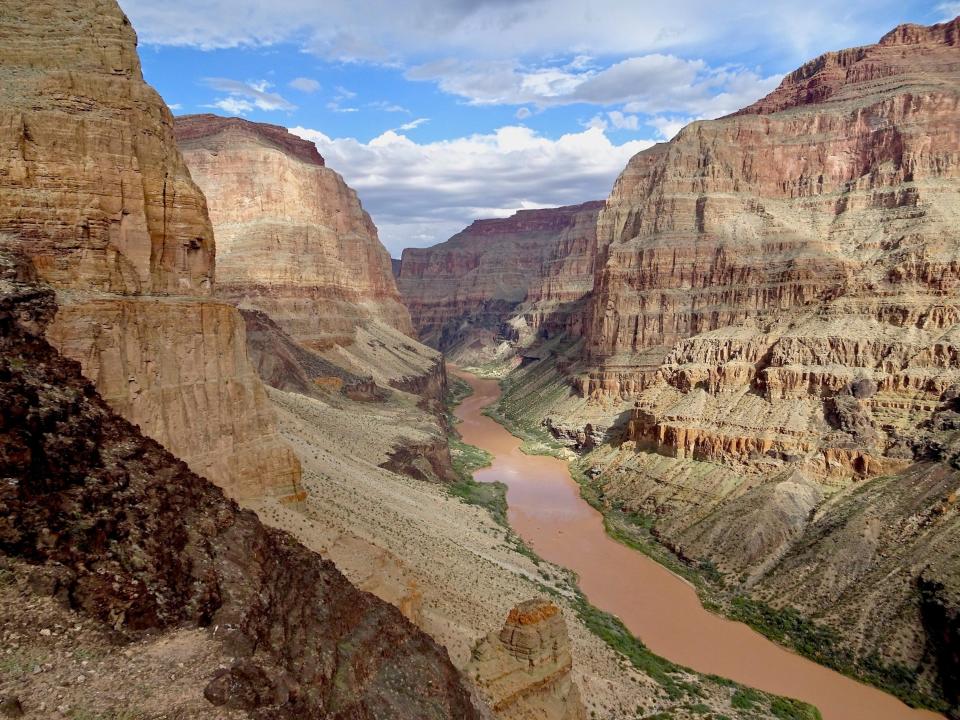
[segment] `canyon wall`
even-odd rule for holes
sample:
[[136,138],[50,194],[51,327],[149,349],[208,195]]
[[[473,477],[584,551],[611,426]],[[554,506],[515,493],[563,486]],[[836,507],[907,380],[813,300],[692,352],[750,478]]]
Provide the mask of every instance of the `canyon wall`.
[[409,315],[399,299],[389,255],[377,237],[377,230],[354,191],[325,163],[312,142],[300,139],[281,127],[212,115],[191,115],[175,119],[175,135],[194,180],[205,194],[217,241],[217,295],[243,308],[263,310],[299,343],[316,349],[351,342],[356,323],[376,318],[407,334],[412,334]]
[[729,117],[687,125],[673,140],[636,155],[618,180],[598,223],[599,257],[586,342],[590,369],[580,381],[581,393],[639,400],[632,424],[633,439],[674,456],[747,463],[761,455],[775,461],[800,460],[819,477],[870,475],[895,470],[923,452],[916,429],[944,402],[944,394],[960,381],[956,343],[960,313],[960,245],[955,234],[960,211],[960,54],[955,21],[938,26],[897,28],[873,46],[824,55],[788,76],[770,96]]
[[[0,249],[0,446],[0,544],[5,590],[12,584],[11,557],[29,567],[27,584],[33,590],[20,605],[6,608],[23,632],[7,644],[10,652],[49,638],[68,638],[81,631],[104,639],[89,651],[101,660],[122,647],[124,668],[140,664],[140,672],[102,673],[76,666],[55,701],[62,704],[65,692],[74,701],[69,715],[94,717],[92,709],[120,694],[125,709],[148,704],[165,716],[288,718],[297,717],[471,720],[480,717],[446,651],[386,603],[353,587],[335,567],[283,532],[266,528],[252,511],[242,511],[217,488],[115,413],[81,374],[79,364],[62,356],[44,337],[44,328],[56,311],[55,293],[38,283],[29,264]],[[52,716],[51,692],[26,693],[32,678],[15,671],[16,708],[33,718]],[[148,696],[142,664],[162,666],[164,656],[187,659],[197,646],[210,648],[200,663],[174,667],[153,697]],[[22,624],[45,600],[37,595],[55,596],[64,623],[45,628]],[[44,648],[45,672],[66,661]],[[107,691],[83,698],[83,690],[91,685]],[[195,712],[184,712],[177,706],[192,700]]]
[[403,251],[397,282],[420,338],[429,345],[453,354],[453,358],[488,359],[494,355],[499,342],[519,339],[518,334],[539,332],[554,333],[572,326],[579,333],[584,309],[583,300],[592,287],[596,216],[602,203],[594,202],[549,209],[519,211],[509,218],[479,220],[445,242],[430,248],[411,248]]
[[[585,467],[609,507],[648,518],[655,536],[684,561],[719,572],[727,585],[769,608],[751,618],[767,630],[793,616],[812,620],[825,638],[815,656],[858,673],[907,698],[956,707],[957,532],[960,527],[955,503],[960,367],[960,18],[931,27],[900,26],[873,45],[826,54],[786,76],[775,92],[729,117],[689,124],[675,138],[635,155],[619,178],[598,220],[596,272],[583,353],[565,367],[582,403],[618,420],[617,441],[592,451]],[[801,615],[779,614],[788,605]]]
[[157,93],[143,81],[136,49],[136,36],[128,20],[113,0],[88,0],[71,4],[14,1],[0,19],[3,82],[0,91],[0,144],[8,170],[0,176],[0,236],[29,255],[41,278],[58,290],[60,310],[47,334],[67,354],[76,359],[118,411],[237,498],[268,492],[298,499],[299,462],[279,437],[262,387],[246,359],[243,322],[231,307],[211,299],[215,258],[213,234],[202,193],[193,182],[173,139],[173,117]]

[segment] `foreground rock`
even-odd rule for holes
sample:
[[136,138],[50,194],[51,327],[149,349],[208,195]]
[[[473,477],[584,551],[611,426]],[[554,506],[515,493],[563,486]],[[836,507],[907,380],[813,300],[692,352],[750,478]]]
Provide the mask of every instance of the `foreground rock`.
[[352,189],[326,164],[313,143],[299,138],[280,127],[212,115],[179,116],[175,123],[176,137],[192,176],[206,196],[217,240],[217,294],[242,307],[263,310],[299,343],[318,349],[353,341],[353,329],[361,320],[378,319],[407,334],[412,332],[408,313],[400,301],[393,276],[389,255],[378,239],[376,228]]
[[173,118],[156,92],[143,81],[132,27],[113,0],[84,0],[64,8],[58,3],[13,1],[0,18],[0,141],[9,171],[0,176],[0,233],[30,256],[40,276],[60,292],[58,315],[48,327],[48,337],[67,355],[80,361],[84,372],[113,407],[200,472],[240,499],[269,493],[292,499],[298,498],[299,462],[277,436],[274,417],[258,378],[246,358],[243,322],[234,309],[209,297],[213,285],[214,241],[203,195],[193,183],[173,140]]
[[421,340],[445,352],[457,362],[486,362],[501,356],[511,344],[531,339],[538,330],[550,334],[570,329],[579,332],[583,318],[583,300],[593,284],[593,259],[596,253],[596,217],[602,203],[592,202],[574,206],[540,210],[523,210],[506,219],[479,220],[445,242],[430,248],[404,250],[397,282]]
[[546,600],[529,600],[512,609],[501,631],[489,635],[478,643],[466,672],[473,677],[499,718],[506,720],[584,720],[586,715],[578,689],[571,676],[572,660],[567,630],[559,608]]
[[[185,628],[211,628],[195,639],[210,657],[210,639],[218,641],[220,670],[213,664],[204,694],[215,706],[256,712],[260,718],[326,717],[335,718],[473,718],[478,716],[445,651],[402,617],[398,610],[352,587],[330,563],[316,556],[286,534],[265,528],[251,511],[242,511],[216,488],[114,413],[81,375],[78,364],[62,357],[43,337],[44,327],[56,310],[53,293],[28,282],[29,270],[5,254],[0,299],[0,475],[9,480],[0,486],[0,552],[36,566],[34,586],[115,633],[114,642],[128,642],[153,632],[182,634]],[[29,697],[32,706],[44,700],[52,711],[52,699]],[[126,707],[139,705],[141,699],[132,695]]]

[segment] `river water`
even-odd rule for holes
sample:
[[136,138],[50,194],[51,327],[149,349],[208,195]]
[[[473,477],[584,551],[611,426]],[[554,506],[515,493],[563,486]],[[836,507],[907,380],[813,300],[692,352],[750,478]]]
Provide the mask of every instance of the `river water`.
[[719,675],[765,691],[803,700],[817,706],[826,720],[944,720],[939,714],[909,708],[895,697],[846,677],[776,645],[742,623],[730,621],[703,609],[694,589],[688,583],[643,554],[614,541],[605,533],[601,514],[583,500],[565,462],[552,457],[526,455],[520,451],[521,441],[481,411],[497,401],[501,392],[497,382],[456,371],[475,391],[454,411],[462,423],[457,427],[465,442],[490,452],[495,458],[492,465],[477,472],[474,479],[481,482],[502,482],[507,486],[508,516],[512,528],[543,558],[578,573],[580,588],[594,606],[618,616],[652,651],[672,661],[704,673]]

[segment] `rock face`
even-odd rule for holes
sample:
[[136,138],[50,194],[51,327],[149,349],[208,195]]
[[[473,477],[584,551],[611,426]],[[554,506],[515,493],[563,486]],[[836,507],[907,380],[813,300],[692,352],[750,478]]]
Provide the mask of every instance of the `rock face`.
[[960,208],[960,52],[956,21],[938,26],[897,28],[876,45],[825,55],[786,77],[778,91],[731,117],[690,124],[671,141],[636,155],[618,180],[597,225],[600,251],[587,340],[591,370],[580,389],[585,394],[641,398],[633,420],[633,439],[676,457],[749,463],[753,457],[800,458],[817,477],[870,476],[904,467],[918,452],[908,447],[913,430],[934,412],[960,377],[955,348],[959,317],[960,247],[954,227]]
[[298,342],[316,348],[353,341],[353,330],[358,321],[377,318],[409,335],[412,331],[408,313],[399,300],[389,255],[377,237],[376,228],[353,191],[336,172],[326,167],[315,146],[280,127],[211,115],[194,115],[176,118],[176,137],[192,176],[206,196],[217,240],[217,294],[235,304],[264,311]]
[[571,676],[572,660],[567,629],[558,606],[544,600],[529,600],[511,610],[502,629],[489,635],[478,643],[466,671],[473,678],[499,719],[506,720],[584,720],[586,715],[577,687]]
[[937,703],[955,704],[957,573],[960,557],[952,543],[960,526],[952,498],[958,452],[956,399],[960,390],[960,236],[960,18],[937,26],[900,26],[874,45],[824,55],[787,76],[772,94],[730,117],[690,124],[672,140],[636,155],[624,170],[598,219],[598,257],[584,355],[570,367],[583,401],[622,415],[622,444],[592,453],[596,480],[610,504],[655,519],[657,536],[682,557],[713,562],[730,581],[776,608],[788,604],[827,628],[837,642],[836,657],[907,697],[918,692]]
[[278,436],[260,384],[246,358],[242,319],[228,306],[210,299],[214,268],[214,239],[203,196],[192,180],[174,141],[172,116],[156,92],[143,81],[132,26],[113,0],[87,0],[69,5],[15,0],[0,19],[0,41],[4,78],[0,92],[0,143],[8,171],[0,175],[0,231],[29,256],[41,277],[60,292],[60,312],[49,328],[49,337],[76,360],[114,407],[177,455],[238,498],[268,492],[297,498],[300,464]]
[[428,249],[404,249],[397,282],[421,340],[434,347],[464,357],[490,355],[499,340],[514,340],[519,332],[542,328],[552,332],[570,326],[579,332],[583,308],[582,301],[592,285],[596,216],[602,203],[592,202],[581,205],[541,210],[523,210],[506,219],[479,220],[445,242]]
[[729,117],[689,124],[675,138],[632,157],[598,216],[594,279],[583,337],[566,330],[579,343],[554,343],[509,374],[499,412],[525,429],[543,430],[586,455],[582,465],[616,526],[624,513],[641,516],[651,535],[707,576],[722,574],[721,596],[744,595],[769,606],[766,628],[798,617],[778,614],[787,605],[814,622],[832,647],[817,655],[916,701],[956,707],[956,635],[960,523],[952,497],[960,455],[956,429],[960,427],[960,236],[960,19],[932,27],[902,26],[872,45],[822,56],[788,76],[771,95]]
[[61,356],[45,339],[42,331],[56,309],[52,291],[22,282],[25,274],[6,256],[0,256],[0,422],[0,473],[6,480],[0,487],[0,553],[33,563],[49,594],[114,631],[114,643],[135,640],[144,635],[200,627],[222,642],[219,664],[208,669],[213,676],[204,694],[210,703],[272,719],[303,717],[420,719],[426,717],[468,719],[479,717],[445,650],[407,621],[397,609],[351,586],[335,568],[282,532],[265,528],[251,511],[242,511],[219,490],[113,412],[81,374],[78,364]]

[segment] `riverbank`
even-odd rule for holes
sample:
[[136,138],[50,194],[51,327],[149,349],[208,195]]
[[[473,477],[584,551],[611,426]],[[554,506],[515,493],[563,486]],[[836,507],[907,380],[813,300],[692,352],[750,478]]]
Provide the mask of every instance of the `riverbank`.
[[[824,668],[772,644],[740,623],[733,623],[705,611],[693,590],[659,565],[607,536],[604,518],[580,498],[580,489],[560,460],[522,453],[521,442],[496,424],[511,440],[513,447],[502,447],[494,453],[500,460],[505,450],[513,467],[497,467],[497,463],[477,473],[477,480],[497,480],[498,471],[507,479],[510,523],[543,558],[579,572],[583,590],[592,603],[623,618],[627,627],[645,639],[651,652],[669,657],[655,642],[662,642],[666,648],[679,637],[686,645],[671,657],[683,664],[708,673],[735,674],[735,679],[776,692],[809,700],[820,697],[820,708],[831,707],[829,718],[899,718],[936,716],[907,708],[891,697]],[[632,594],[652,600],[646,582],[662,583],[665,576],[670,587],[658,586],[657,590],[689,610],[694,625],[701,625],[719,633],[712,642],[709,633],[698,638],[685,621],[664,623],[653,613],[658,624],[670,626],[666,633],[664,627],[644,628],[646,610],[630,597],[608,597],[603,594],[632,581],[609,573],[609,556],[584,557],[582,548],[563,544],[564,527],[577,537],[578,546],[600,543],[603,553],[616,556],[619,562],[644,575],[644,582],[630,588]],[[550,472],[562,472],[568,485],[561,494],[573,497],[595,517],[586,517],[580,508],[558,523],[551,513],[570,514],[571,507],[558,507],[540,480],[528,478],[544,469],[529,464],[536,458],[558,464]],[[733,645],[750,645],[766,667],[756,669],[756,676],[744,670],[757,660]],[[492,383],[495,389],[490,405],[499,399],[499,389],[494,381],[473,379],[474,387]],[[526,427],[527,440],[539,443],[547,441]],[[597,580],[606,565],[606,579],[591,588],[590,583]],[[669,604],[660,603],[660,611],[671,612]],[[475,408],[479,416],[493,425],[492,420],[481,415],[482,409]],[[585,543],[582,531],[594,533]],[[557,555],[557,550],[574,554],[570,557]],[[726,655],[731,664],[716,661]],[[640,559],[650,567],[637,567]],[[733,668],[737,673],[727,673],[725,668]],[[522,450],[531,451],[529,441]],[[485,450],[497,450],[481,443]],[[598,602],[594,594],[608,602]],[[857,708],[850,706],[856,697]],[[525,506],[524,499],[535,504]]]
[[625,510],[622,500],[606,496],[601,478],[596,477],[596,467],[605,465],[616,452],[605,445],[585,452],[575,453],[556,439],[538,422],[546,409],[563,408],[569,391],[569,381],[550,362],[545,361],[508,372],[502,367],[486,369],[485,375],[498,378],[503,394],[496,407],[484,411],[523,441],[523,452],[568,459],[571,477],[579,484],[581,497],[603,515],[605,529],[611,538],[646,555],[692,584],[696,589],[703,607],[728,619],[744,623],[774,642],[824,666],[897,697],[912,707],[943,713],[950,709],[942,699],[918,690],[915,671],[899,663],[885,660],[874,653],[862,658],[856,656],[836,631],[807,617],[793,607],[775,607],[743,591],[739,579],[722,574],[710,561],[686,557],[658,534],[656,517]]

